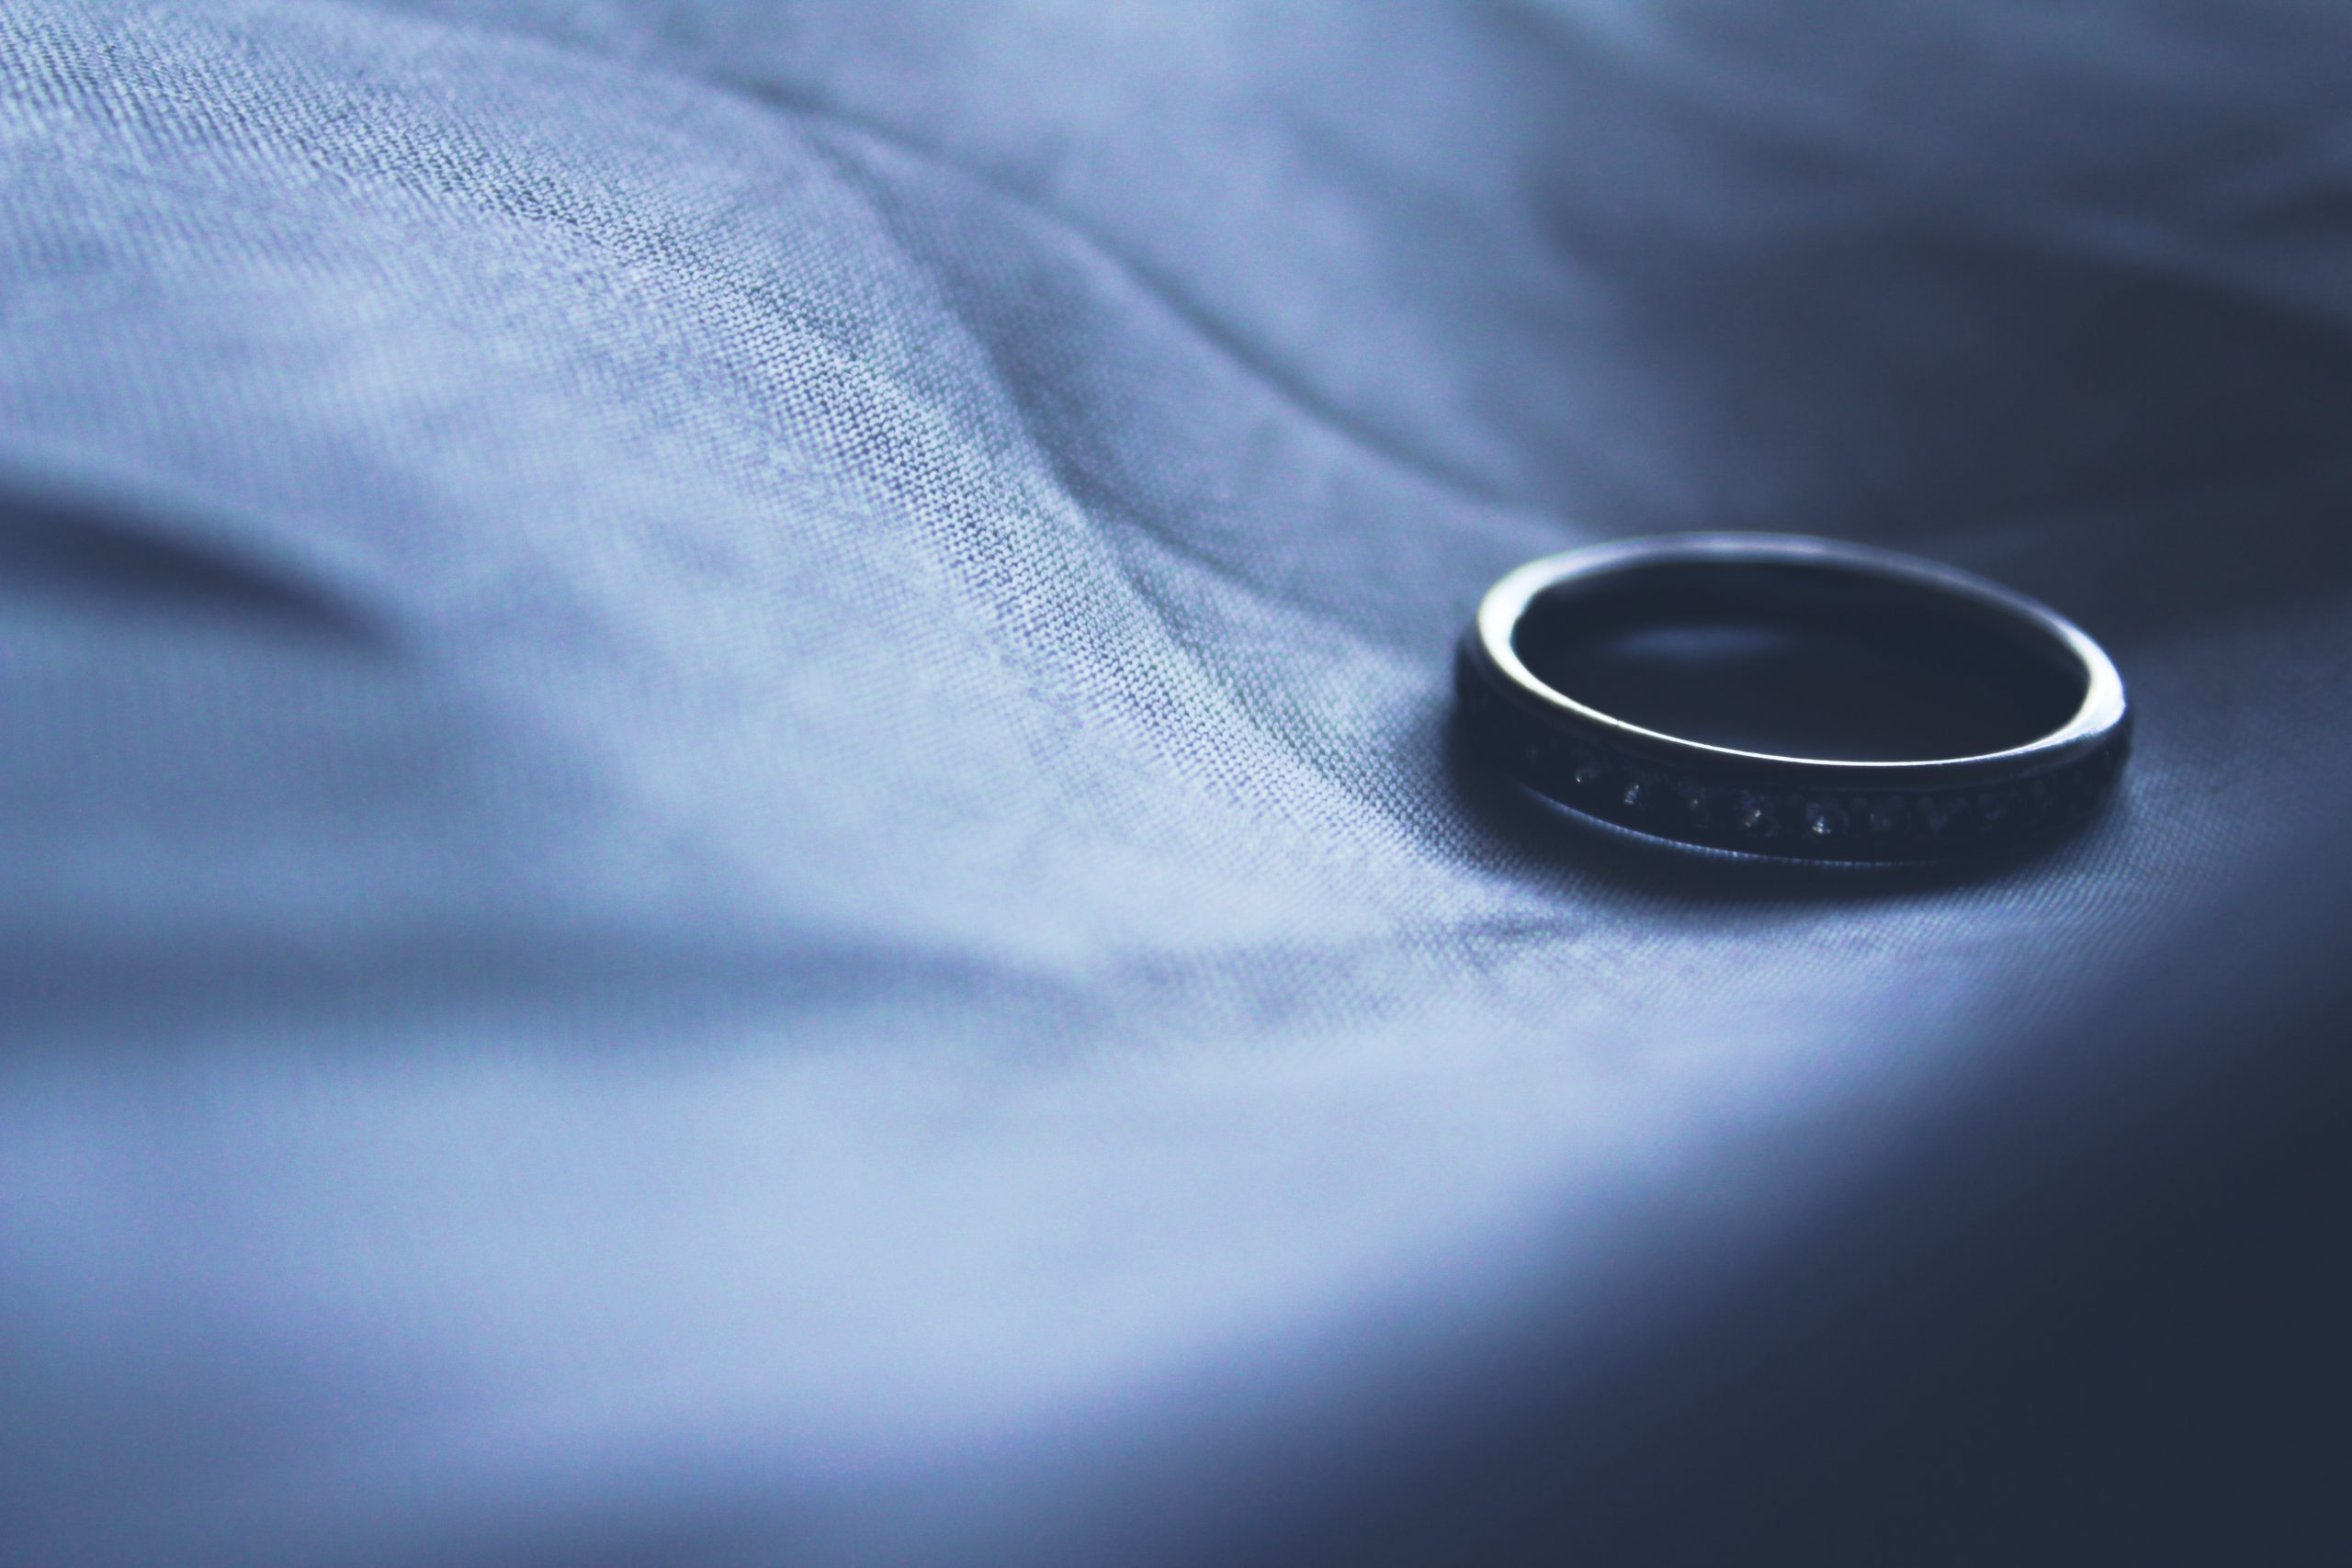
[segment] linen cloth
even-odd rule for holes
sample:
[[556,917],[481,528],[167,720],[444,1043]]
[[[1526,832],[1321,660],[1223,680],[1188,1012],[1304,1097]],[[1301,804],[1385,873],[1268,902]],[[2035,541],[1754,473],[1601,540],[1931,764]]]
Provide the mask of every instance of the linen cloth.
[[[1763,6],[1724,0],[1431,6],[564,0],[9,0],[0,45],[0,1559],[25,1563],[2290,1561],[2343,1535],[2343,984],[2352,402],[2352,14],[2330,4]],[[1449,740],[1449,646],[1487,583],[1525,558],[1593,540],[1691,527],[1768,527],[1884,542],[1988,572],[2074,615],[2117,656],[2142,721],[2122,796],[2089,830],[2027,862],[1901,875],[1722,863],[1575,829],[1465,764]]]

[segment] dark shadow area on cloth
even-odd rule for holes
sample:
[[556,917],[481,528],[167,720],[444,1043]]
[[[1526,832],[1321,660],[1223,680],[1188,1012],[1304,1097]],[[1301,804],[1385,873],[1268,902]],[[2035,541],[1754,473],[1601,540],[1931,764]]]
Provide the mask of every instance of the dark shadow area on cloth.
[[[2135,646],[2159,647],[2187,632],[2260,623],[2340,601],[2352,591],[2352,540],[2342,521],[2352,514],[2352,465],[2333,453],[2317,464],[2177,498],[2154,517],[2135,516],[2128,526],[2100,518],[2041,517],[1936,540],[1936,553],[2044,600],[2081,625],[2120,658]],[[2233,525],[2223,532],[2211,525],[2216,513],[2232,515]]]
[[2338,321],[2132,256],[2060,254],[2033,243],[1911,231],[1896,222],[1872,222],[1840,234],[1742,251],[1738,288],[1725,288],[1728,259],[1648,246],[1613,259],[1658,362],[1683,367],[1669,381],[1713,469],[1755,476],[1751,501],[1724,497],[1739,525],[1871,535],[1891,543],[2020,514],[2109,511],[2237,484],[2337,457],[2352,416],[2352,341]]
[[26,592],[51,601],[88,601],[146,613],[207,615],[250,626],[269,627],[371,653],[389,649],[389,628],[314,582],[217,538],[200,540],[136,520],[143,502],[31,488],[0,493],[0,592]]
[[[2295,988],[2290,977],[2346,923],[2341,835],[2292,878],[2276,878],[2081,1017],[1994,1047],[1998,1070],[1810,1228],[1700,1303],[1662,1295],[1655,1342],[1601,1371],[1549,1361],[1538,1319],[1509,1355],[1510,1393],[1396,1473],[1340,1479],[1294,1516],[1318,1522],[1213,1556],[1223,1562],[1758,1563],[2320,1562],[2341,1544],[2342,1408],[2352,1389],[2335,1345],[2352,1309],[2352,1258],[2340,1243],[2352,1211],[2352,1152],[2340,1123],[2352,1073],[2340,1036],[2347,995]],[[2006,1092],[2020,1072],[2037,1076],[2037,1093]]]
[[[1500,15],[1555,71],[1554,144],[1603,150],[1531,167],[1525,196],[1564,275],[1599,280],[1623,320],[1623,362],[1611,365],[1659,442],[1720,479],[1694,514],[1648,520],[1643,526],[1733,526],[1917,539],[2000,520],[2120,507],[2301,468],[2337,454],[2352,407],[2352,333],[2332,299],[2219,261],[2278,249],[2285,233],[2340,243],[2345,209],[2323,174],[2291,162],[2302,128],[2334,110],[2318,79],[2274,64],[2271,96],[2227,96],[2220,69],[2185,96],[2132,74],[2127,27],[2102,47],[2086,17],[2004,35],[1998,13],[1937,17],[1939,7],[1892,5],[1838,20],[1732,6],[1679,6],[1618,27],[1571,6],[1518,6]],[[1879,118],[1869,72],[1898,69],[1885,41],[1911,26],[1943,34],[1951,82],[1917,84],[1922,100],[1991,84],[1999,39],[2046,98],[2079,91],[2075,114],[2116,116],[2091,137],[2130,146],[2133,120],[2173,116],[2169,154],[2104,164],[2067,141],[2004,142],[2035,108],[2064,121],[2049,103],[1977,104],[1975,118]],[[1695,222],[1641,187],[1670,175],[1692,203],[1777,193],[1770,220]],[[2146,34],[2185,46],[2205,28],[2244,39],[2266,7],[2203,17],[2188,6]],[[2326,51],[2325,7],[2307,7],[2277,50]]]

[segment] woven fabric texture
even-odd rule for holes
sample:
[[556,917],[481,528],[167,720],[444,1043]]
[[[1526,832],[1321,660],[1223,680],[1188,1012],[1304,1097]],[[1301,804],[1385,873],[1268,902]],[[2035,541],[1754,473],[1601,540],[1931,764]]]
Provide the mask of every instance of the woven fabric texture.
[[[19,1563],[1510,1561],[1502,1531],[1628,1562],[1709,1527],[1686,1482],[1821,1562],[2086,1562],[2132,1490],[2075,1494],[1929,1414],[1868,1411],[1773,1483],[1804,1508],[1730,1492],[1811,1375],[1934,1364],[1938,1257],[1966,1259],[1987,1323],[2052,1323],[2030,1217],[2075,1202],[2082,1236],[2172,1233],[2136,1176],[2327,1097],[2284,1039],[2335,1004],[2352,594],[2336,537],[2352,494],[2352,153],[2341,115],[2352,19],[2331,5],[1759,7],[1730,0],[1432,6],[556,0],[9,2],[0,28],[0,1552]],[[2090,829],[2027,862],[1891,875],[1669,855],[1547,817],[1462,755],[1449,730],[1451,646],[1483,588],[1522,558],[1610,536],[1752,526],[1873,540],[1984,571],[2074,615],[2117,656],[2141,718],[2120,797]],[[2103,1438],[2141,1385],[2048,1375],[1984,1423]],[[2235,1480],[2251,1531],[2310,1523],[2295,1471]],[[1897,1465],[1858,1503],[1822,1479],[1862,1450]],[[2218,1525],[2167,1483],[2147,1539]],[[2342,1361],[2278,1380],[2341,1391]]]

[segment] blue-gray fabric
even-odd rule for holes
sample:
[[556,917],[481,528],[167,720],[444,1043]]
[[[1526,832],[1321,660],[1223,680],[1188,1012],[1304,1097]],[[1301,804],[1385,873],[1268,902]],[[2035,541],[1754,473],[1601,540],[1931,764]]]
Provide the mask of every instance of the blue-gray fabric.
[[[2335,538],[2352,495],[2352,13],[2332,4],[1759,6],[1744,0],[1568,0],[1501,6],[504,0],[8,0],[0,54],[0,1558],[25,1564],[1426,1561],[2075,1562],[2308,1540],[2346,1455],[2290,1419],[2347,1392],[2318,1303],[2342,1304],[2340,1208],[2247,1226],[2337,1174],[2261,1163],[2346,1103],[2302,1042],[2338,1023],[2352,592]],[[1520,559],[1586,541],[1689,527],[1766,527],[1883,541],[1991,573],[2074,615],[2116,654],[2141,714],[2140,750],[2114,809],[2043,857],[1926,876],[1776,869],[1669,855],[1549,818],[1459,759],[1448,737],[1450,645],[1483,587]]]

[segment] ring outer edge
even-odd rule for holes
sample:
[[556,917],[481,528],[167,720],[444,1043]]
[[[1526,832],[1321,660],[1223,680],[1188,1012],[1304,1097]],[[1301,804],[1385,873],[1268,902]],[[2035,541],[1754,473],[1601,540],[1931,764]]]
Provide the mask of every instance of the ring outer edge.
[[[1976,852],[2082,820],[2106,798],[2130,749],[2132,713],[2112,660],[2080,629],[2041,604],[1971,574],[1890,551],[1796,536],[1705,534],[1636,539],[1542,558],[1505,575],[1483,598],[1455,660],[1462,714],[1480,749],[1527,786],[1573,810],[1644,833],[1707,847],[1805,859],[1918,860]],[[1786,561],[1892,578],[1967,598],[2021,619],[2078,658],[2086,674],[2085,700],[2065,726],[2024,746],[1977,757],[1863,762],[1745,752],[1650,731],[1588,707],[1536,680],[1508,640],[1529,604],[1548,587],[1577,577],[1679,559]],[[1740,829],[1763,811],[1765,831]]]

